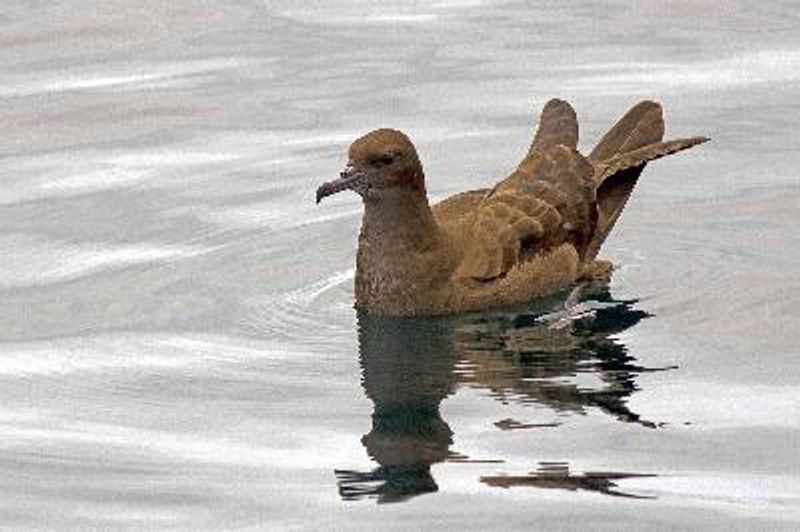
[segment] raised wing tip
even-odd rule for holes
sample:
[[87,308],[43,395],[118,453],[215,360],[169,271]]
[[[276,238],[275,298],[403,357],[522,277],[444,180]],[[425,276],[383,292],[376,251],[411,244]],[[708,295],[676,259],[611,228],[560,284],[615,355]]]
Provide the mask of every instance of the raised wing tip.
[[711,140],[708,136],[697,136],[681,139],[676,139],[673,141],[668,141],[664,144],[672,148],[667,151],[672,152],[679,151],[693,147],[707,142]]
[[711,140],[707,137],[703,136],[697,136],[695,137],[681,138],[652,144],[617,156],[609,160],[603,167],[598,182],[603,183],[606,178],[620,171],[628,169],[693,147]]
[[691,137],[675,139],[647,146],[644,147],[629,153],[633,153],[654,151],[653,155],[666,155],[702,144],[711,140],[709,137],[703,136],[694,136],[696,137]]
[[[676,143],[685,144],[689,144],[693,145],[703,143],[712,139],[704,135],[699,135],[697,136],[676,138],[662,141],[663,144],[671,144]],[[659,144],[660,143],[656,143],[652,145]]]

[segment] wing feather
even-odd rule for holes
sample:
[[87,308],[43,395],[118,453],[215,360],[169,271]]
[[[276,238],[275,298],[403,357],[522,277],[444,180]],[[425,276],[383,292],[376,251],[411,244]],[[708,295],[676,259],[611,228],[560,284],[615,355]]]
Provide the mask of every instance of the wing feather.
[[596,213],[593,178],[594,167],[573,148],[559,144],[550,146],[529,156],[511,176],[501,182],[481,200],[476,210],[463,260],[456,275],[481,281],[488,281],[505,275],[516,265],[536,254],[571,242],[580,253],[588,243],[596,222]]

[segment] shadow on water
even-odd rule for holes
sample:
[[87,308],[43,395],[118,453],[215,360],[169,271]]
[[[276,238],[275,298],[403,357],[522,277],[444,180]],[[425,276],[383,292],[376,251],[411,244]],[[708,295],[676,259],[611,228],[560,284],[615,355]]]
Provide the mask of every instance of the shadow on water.
[[[340,493],[344,500],[375,498],[380,502],[394,502],[438,490],[430,465],[442,462],[476,462],[450,449],[454,434],[440,412],[440,403],[461,385],[487,390],[490,396],[500,401],[545,406],[563,417],[596,408],[620,421],[655,429],[659,424],[644,419],[626,406],[627,398],[638,389],[635,380],[639,373],[669,369],[640,367],[615,335],[637,324],[649,314],[633,308],[636,301],[613,301],[606,286],[585,286],[575,290],[564,303],[563,297],[515,311],[494,312],[436,319],[388,318],[358,315],[360,359],[364,392],[373,401],[372,430],[361,438],[367,454],[380,465],[370,472],[336,470]],[[649,475],[618,473],[571,473],[567,463],[541,463],[537,471],[522,477],[502,476],[480,477],[485,485],[505,488],[516,486],[594,491],[610,495],[638,497],[615,490],[615,480]],[[561,423],[529,424],[505,418],[494,423],[501,431],[555,426]],[[595,383],[591,386],[577,382],[583,375]]]

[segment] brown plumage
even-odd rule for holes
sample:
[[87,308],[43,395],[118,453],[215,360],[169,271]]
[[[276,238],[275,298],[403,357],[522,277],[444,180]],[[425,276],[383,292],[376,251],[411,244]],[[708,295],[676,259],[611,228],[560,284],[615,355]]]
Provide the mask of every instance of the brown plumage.
[[400,130],[378,129],[356,140],[350,148],[348,164],[339,179],[323,184],[317,191],[317,200],[348,188],[362,195],[364,212],[358,250],[355,289],[356,307],[366,312],[390,315],[448,314],[521,303],[562,289],[582,279],[607,276],[611,266],[594,258],[618,218],[646,163],[706,141],[704,136],[663,142],[664,126],[660,104],[646,100],[635,106],[607,133],[587,158],[577,152],[578,124],[575,113],[567,102],[555,99],[545,105],[533,143],[515,171],[490,189],[460,193],[430,207],[426,194],[424,173],[413,144]]

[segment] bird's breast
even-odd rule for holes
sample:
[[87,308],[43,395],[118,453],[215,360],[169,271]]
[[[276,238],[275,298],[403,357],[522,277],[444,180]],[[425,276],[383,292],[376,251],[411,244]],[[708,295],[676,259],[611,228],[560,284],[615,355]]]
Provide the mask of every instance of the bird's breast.
[[360,243],[357,258],[355,285],[356,306],[360,309],[388,314],[403,314],[420,313],[420,309],[432,309],[441,303],[441,296],[450,290],[451,276],[456,261],[451,257],[447,246],[438,245],[422,249],[399,245],[376,244],[363,238]]

